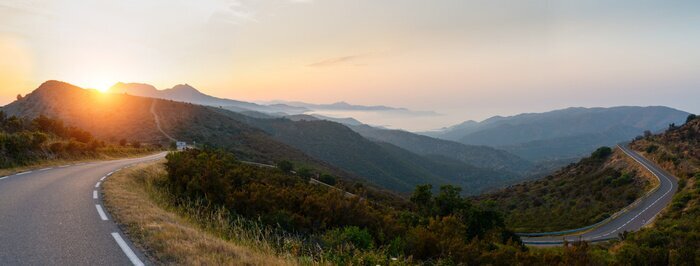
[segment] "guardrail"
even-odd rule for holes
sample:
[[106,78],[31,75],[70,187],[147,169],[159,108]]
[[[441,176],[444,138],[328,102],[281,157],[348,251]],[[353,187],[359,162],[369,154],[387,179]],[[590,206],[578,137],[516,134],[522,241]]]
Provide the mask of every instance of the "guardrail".
[[[659,184],[639,198],[632,203],[628,205],[612,215],[605,219],[592,225],[574,229],[558,231],[550,232],[526,233],[515,233],[519,236],[532,237],[543,236],[562,235],[566,235],[575,233],[584,232],[604,225],[618,217],[619,217],[637,206],[643,201],[648,198],[654,193],[660,189],[661,185],[661,181],[660,177],[656,175],[652,170],[647,169],[659,181]],[[624,153],[631,158],[636,161],[638,161],[622,147],[620,143],[616,146]],[[646,168],[643,164],[641,165]]]

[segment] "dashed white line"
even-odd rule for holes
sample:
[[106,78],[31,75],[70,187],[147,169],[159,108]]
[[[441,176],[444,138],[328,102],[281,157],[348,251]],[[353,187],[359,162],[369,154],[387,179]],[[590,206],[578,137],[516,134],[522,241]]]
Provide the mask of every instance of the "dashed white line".
[[[591,239],[601,238],[609,235],[618,231],[631,222],[637,218],[651,207],[655,205],[659,200],[663,199],[666,195],[672,191],[674,187],[672,181],[663,173],[659,172],[670,184],[671,182],[671,187],[661,196],[654,201],[640,212],[632,218],[619,227],[605,234],[593,237]],[[621,150],[644,167],[661,181],[660,176],[650,167],[646,163],[642,161],[632,154],[628,152],[623,148],[621,146]]]
[[144,264],[132,250],[120,235],[119,233],[113,232],[111,234],[117,243],[128,258],[129,258],[133,265],[138,266],[143,266]]
[[100,181],[104,181],[102,180],[106,179],[107,176],[104,176],[100,178]]
[[101,220],[105,221],[109,220],[108,219],[101,205],[97,204],[95,205],[98,213],[101,219]]
[[53,169],[54,168],[52,168],[48,167],[50,168],[44,168],[37,171],[45,171]]
[[15,174],[15,176],[18,176],[28,174],[33,172],[31,171],[25,171],[27,172],[23,172]]
[[98,199],[98,194],[97,190],[93,190],[93,199]]
[[97,182],[95,186],[95,188],[98,188],[100,186],[101,182]]

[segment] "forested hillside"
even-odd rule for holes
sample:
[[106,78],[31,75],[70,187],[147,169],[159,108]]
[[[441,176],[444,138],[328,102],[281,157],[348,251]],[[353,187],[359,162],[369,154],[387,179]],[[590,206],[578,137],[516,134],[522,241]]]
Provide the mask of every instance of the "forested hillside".
[[566,167],[553,174],[541,179],[512,186],[496,192],[483,195],[478,197],[479,201],[485,204],[494,206],[505,214],[506,224],[512,229],[518,232],[547,232],[574,229],[594,224],[606,218],[636,200],[657,183],[652,176],[618,149],[613,150],[607,147],[599,149],[590,156]]
[[388,143],[372,142],[345,126],[334,122],[320,120],[316,121],[293,121],[285,119],[248,119],[249,123],[264,130],[277,140],[299,149],[312,156],[318,158],[356,174],[367,178],[372,182],[381,186],[395,190],[405,192],[411,191],[416,185],[428,183],[438,186],[444,184],[452,184],[468,188],[465,192],[472,194],[483,190],[500,186],[513,182],[520,176],[507,171],[500,171],[477,167],[451,158],[435,156],[421,156]]
[[283,254],[290,254],[302,261],[311,261],[341,265],[358,264],[375,265],[394,260],[398,263],[418,264],[423,263],[453,263],[486,264],[498,262],[500,258],[523,248],[517,237],[505,228],[499,215],[492,211],[473,206],[468,199],[462,198],[458,187],[444,185],[437,194],[433,194],[429,185],[417,187],[406,207],[380,201],[369,201],[359,197],[345,195],[338,191],[322,186],[311,184],[301,176],[270,168],[261,168],[241,163],[229,154],[223,152],[192,150],[168,155],[166,165],[167,177],[158,177],[151,183],[168,192],[170,203],[179,206],[202,206],[196,212],[202,214],[217,212],[217,216],[236,223],[219,223],[218,232],[236,232],[251,230],[266,232],[263,241]]

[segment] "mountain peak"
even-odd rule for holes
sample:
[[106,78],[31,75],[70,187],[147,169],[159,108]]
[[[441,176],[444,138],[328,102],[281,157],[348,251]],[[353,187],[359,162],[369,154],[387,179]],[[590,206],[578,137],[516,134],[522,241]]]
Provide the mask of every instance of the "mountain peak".
[[186,91],[199,92],[198,90],[186,83],[184,84],[180,84],[176,85],[169,90],[178,91]]
[[73,85],[66,82],[55,80],[47,80],[38,87],[37,90],[42,89],[52,88],[63,87],[77,87]]
[[158,91],[153,85],[142,83],[128,83],[118,82],[109,89],[110,92],[117,93],[124,93],[141,96],[142,95],[147,96],[151,96]]

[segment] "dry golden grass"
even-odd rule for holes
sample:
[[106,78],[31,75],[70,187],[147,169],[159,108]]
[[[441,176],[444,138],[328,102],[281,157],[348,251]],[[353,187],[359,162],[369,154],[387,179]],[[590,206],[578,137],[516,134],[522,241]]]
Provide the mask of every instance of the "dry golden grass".
[[153,163],[142,164],[129,168],[110,177],[104,185],[104,198],[106,206],[117,222],[121,224],[126,232],[137,245],[145,250],[150,259],[157,264],[196,265],[297,265],[294,260],[282,258],[271,253],[224,240],[207,232],[186,218],[180,216],[174,212],[166,210],[159,205],[153,191],[149,191],[146,180],[163,176],[165,171],[162,165],[163,161]]

